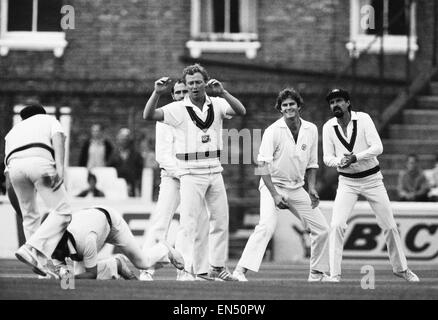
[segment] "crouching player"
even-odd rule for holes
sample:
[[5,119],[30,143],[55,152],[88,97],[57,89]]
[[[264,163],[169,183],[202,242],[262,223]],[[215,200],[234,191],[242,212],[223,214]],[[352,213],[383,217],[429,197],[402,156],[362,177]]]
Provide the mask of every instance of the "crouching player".
[[[159,242],[147,252],[141,250],[127,224],[116,210],[112,208],[100,206],[91,208],[81,209],[73,214],[71,222],[52,256],[53,259],[64,261],[69,257],[74,261],[83,263],[84,271],[74,276],[77,279],[97,279],[101,280],[110,279],[118,279],[120,274],[124,279],[136,279],[135,273],[128,268],[127,259],[138,269],[146,269],[154,266],[159,261],[161,266],[163,261],[168,261],[174,265],[177,269],[184,269],[184,261],[181,255],[174,249],[165,242]],[[98,261],[98,253],[106,243],[116,246],[123,253],[106,259]],[[55,273],[59,275],[63,268],[58,266],[53,268]]]

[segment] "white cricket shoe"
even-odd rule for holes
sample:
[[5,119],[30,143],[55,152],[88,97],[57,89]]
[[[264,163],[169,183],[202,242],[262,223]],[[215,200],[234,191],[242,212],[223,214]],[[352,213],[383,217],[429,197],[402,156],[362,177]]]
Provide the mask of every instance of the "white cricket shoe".
[[329,276],[322,272],[316,271],[311,270],[313,271],[310,271],[308,279],[308,282],[329,282]]
[[139,279],[141,281],[154,281],[153,276],[151,273],[146,270],[140,270]]
[[246,282],[248,281],[244,273],[236,270],[234,270],[233,274],[232,274],[234,278],[235,278],[239,281],[242,282]]
[[341,282],[341,277],[340,275],[336,275],[334,276],[327,276],[321,281],[324,282],[333,282],[337,283]]
[[399,277],[404,278],[406,281],[411,282],[419,282],[420,280],[418,276],[408,268],[408,269],[404,270],[406,271],[400,272],[394,272],[394,276],[395,275]]
[[214,278],[215,281],[238,281],[238,279],[233,276],[225,267],[222,267],[218,269],[210,269],[209,273],[208,274],[209,277]]
[[177,279],[177,281],[195,281],[196,279],[193,275],[183,270],[181,270],[181,273]]
[[31,267],[33,272],[37,274],[45,277],[47,275],[48,271],[45,265],[46,265],[47,261],[43,261],[42,257],[37,253],[36,249],[31,246],[27,244],[22,245],[15,253],[17,259]]
[[197,274],[195,278],[196,281],[215,281],[215,278],[209,276],[208,273],[204,273],[200,274]]

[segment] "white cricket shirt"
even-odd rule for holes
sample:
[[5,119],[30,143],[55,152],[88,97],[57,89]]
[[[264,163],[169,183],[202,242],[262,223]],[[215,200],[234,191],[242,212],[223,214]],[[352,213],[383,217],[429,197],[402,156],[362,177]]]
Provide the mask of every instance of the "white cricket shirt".
[[88,209],[83,209],[74,213],[73,213],[71,222],[67,228],[68,231],[72,234],[76,244],[76,248],[79,255],[82,256],[85,267],[90,268],[97,265],[98,253],[104,245],[106,240],[110,233],[110,227],[105,214],[96,209],[90,208]]
[[[306,170],[312,168],[318,168],[318,134],[317,127],[312,123],[301,119],[301,125],[296,142],[284,119],[285,118],[281,118],[268,127],[264,132],[257,160],[269,163],[271,178],[274,185],[279,186],[283,188],[294,189],[304,186],[304,179]],[[260,187],[264,185],[263,178],[260,182]]]
[[[232,109],[228,102],[224,99],[219,97],[210,97],[206,95],[206,100],[204,105],[202,111],[192,103],[188,95],[181,101],[173,102],[163,107],[164,117],[164,123],[174,127],[175,131],[175,142],[174,142],[176,157],[176,161],[180,174],[203,174],[221,172],[223,169],[220,162],[220,157],[211,157],[196,159],[195,155],[207,152],[213,154],[222,149],[222,124],[224,118],[231,118],[228,114],[232,113]],[[188,155],[188,160],[181,160],[178,156],[183,157]]]
[[175,156],[175,129],[171,126],[168,125],[161,122],[156,122],[156,133],[155,150],[156,160],[159,164],[160,168],[165,169],[165,174],[173,176],[177,171],[177,162]]
[[[5,137],[5,159],[9,153],[15,149],[32,143],[41,143],[53,148],[52,137],[57,133],[64,133],[64,132],[60,123],[55,117],[45,114],[37,114],[18,123],[11,129]],[[46,158],[49,160],[54,160],[51,154],[48,150],[41,148],[33,148],[13,153],[9,160],[15,158],[20,158],[33,156],[37,156]]]
[[367,113],[361,112],[357,112],[351,111],[351,119],[347,127],[347,136],[345,136],[341,127],[338,123],[335,117],[327,121],[323,127],[323,159],[325,164],[330,167],[337,167],[340,163],[345,153],[353,152],[357,158],[357,162],[351,164],[348,168],[340,169],[338,167],[338,172],[351,173],[359,173],[376,167],[379,163],[376,157],[383,152],[383,146],[375,126],[371,118]]

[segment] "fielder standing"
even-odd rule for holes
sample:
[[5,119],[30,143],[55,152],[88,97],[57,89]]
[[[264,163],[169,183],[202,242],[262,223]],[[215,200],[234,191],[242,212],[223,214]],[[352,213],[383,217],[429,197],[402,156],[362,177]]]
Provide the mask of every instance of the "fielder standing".
[[[190,93],[181,101],[172,103],[156,110],[154,105],[146,105],[144,114],[146,119],[161,121],[174,127],[176,132],[176,151],[177,165],[181,172],[180,177],[181,191],[180,220],[182,232],[176,243],[178,249],[178,243],[189,243],[188,247],[180,249],[186,264],[186,270],[192,266],[196,270],[200,253],[195,245],[195,241],[209,241],[209,260],[211,267],[209,275],[217,280],[232,281],[237,280],[226,270],[225,263],[227,257],[228,235],[228,205],[226,192],[221,172],[223,171],[219,158],[222,147],[222,123],[224,118],[228,118],[233,115],[243,115],[247,112],[241,102],[224,89],[221,83],[214,79],[209,80],[208,72],[199,65],[195,64],[185,68],[183,72],[183,79]],[[200,228],[198,224],[199,216],[208,213],[205,209],[205,202],[210,213],[210,238],[208,228]],[[219,97],[209,97],[205,91],[207,86],[211,87]],[[161,85],[165,86],[166,82],[164,78]]]
[[334,203],[331,224],[330,247],[330,269],[333,280],[341,281],[341,264],[345,232],[347,228],[347,221],[354,207],[359,195],[363,195],[368,201],[376,216],[378,225],[383,229],[385,237],[390,261],[395,275],[415,283],[420,279],[408,268],[400,237],[391,207],[377,158],[383,151],[382,142],[371,118],[367,113],[351,111],[350,94],[341,88],[330,91],[326,98],[334,117],[325,123],[323,129],[323,144],[324,162],[327,166],[338,168],[339,182],[336,197]]
[[[143,250],[147,250],[159,241],[166,239],[172,218],[176,210],[180,203],[180,184],[178,172],[177,160],[175,154],[175,143],[176,137],[174,128],[161,122],[156,122],[156,137],[155,148],[156,160],[159,164],[161,169],[161,177],[160,190],[156,206],[150,220],[150,226],[147,231],[145,241],[143,245]],[[177,80],[172,88],[171,94],[174,101],[182,101],[188,92],[187,88],[182,80]],[[208,241],[199,243],[202,260],[202,265],[198,268],[200,274],[208,272]],[[159,98],[157,91],[160,93],[162,88],[160,79],[155,84],[154,91],[149,99],[147,103],[157,105]],[[149,269],[140,271],[140,281],[152,281],[155,271],[154,267]],[[195,280],[195,278],[189,273],[178,272],[177,280]],[[208,226],[208,215],[202,214],[198,223],[204,228]]]
[[[45,109],[40,105],[31,105],[24,108],[19,114],[23,120],[14,126],[5,137],[5,164],[9,173],[9,178],[16,193],[23,216],[23,226],[26,239],[26,243],[18,249],[15,255],[21,261],[32,267],[33,272],[46,277],[48,270],[46,265],[71,219],[71,210],[68,203],[66,190],[63,184],[64,172],[65,136],[60,123],[54,117],[47,115]],[[40,195],[47,207],[51,210],[47,219],[40,226],[40,214],[36,205],[36,191]]]
[[[263,177],[260,181],[260,220],[253,233],[249,239],[233,274],[240,281],[247,281],[245,274],[248,270],[258,272],[267,246],[275,230],[278,218],[278,209],[288,209],[301,220],[302,218],[305,224],[310,230],[311,246],[310,269],[308,281],[325,281],[329,278],[325,273],[329,271],[328,243],[329,225],[318,207],[319,199],[315,186],[318,164],[317,159],[318,133],[315,125],[300,118],[300,112],[303,106],[303,98],[293,89],[285,89],[279,93],[276,104],[276,109],[284,116],[266,129],[263,135],[258,157],[259,167],[259,174]],[[303,189],[304,178],[307,173],[308,193]]]

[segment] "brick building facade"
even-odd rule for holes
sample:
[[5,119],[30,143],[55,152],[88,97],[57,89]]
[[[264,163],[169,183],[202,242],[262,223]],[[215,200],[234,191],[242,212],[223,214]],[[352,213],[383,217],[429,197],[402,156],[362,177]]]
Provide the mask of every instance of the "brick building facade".
[[[298,88],[303,95],[306,104],[303,117],[316,123],[320,128],[329,115],[323,96],[328,88],[339,85],[355,89],[352,103],[357,109],[366,108],[378,124],[381,111],[406,85],[406,49],[399,49],[393,54],[385,55],[383,79],[379,77],[379,54],[375,51],[362,54],[356,61],[356,78],[351,77],[351,57],[346,45],[353,37],[352,26],[360,22],[352,18],[363,4],[380,1],[344,0],[272,0],[222,0],[218,1],[184,0],[59,0],[58,5],[71,5],[74,9],[75,29],[60,30],[68,44],[54,55],[54,50],[31,49],[19,50],[7,41],[9,35],[14,36],[7,19],[12,17],[7,5],[12,0],[0,0],[1,31],[0,36],[0,136],[4,136],[12,124],[13,106],[31,99],[39,100],[45,105],[71,107],[70,165],[77,165],[79,149],[93,122],[100,122],[107,126],[107,135],[113,138],[120,127],[130,127],[134,132],[138,142],[145,136],[153,140],[155,126],[140,119],[144,104],[153,87],[154,80],[163,75],[178,77],[183,67],[196,61],[202,63],[212,76],[224,82],[226,88],[241,100],[247,107],[247,117],[234,119],[226,123],[227,128],[264,129],[279,116],[272,108],[278,91],[288,85]],[[422,71],[431,67],[436,56],[436,5],[434,1],[418,0],[406,12],[415,20],[405,27],[415,39],[409,67],[410,79]],[[224,173],[230,196],[257,196],[257,180],[250,165],[226,165]],[[0,140],[0,155],[4,152],[4,139]],[[223,44],[234,52],[220,51]],[[239,3],[237,18],[231,9],[235,7]],[[390,0],[382,0],[387,11]],[[225,17],[225,23],[218,23],[218,17]],[[38,14],[45,14],[42,8]]]

